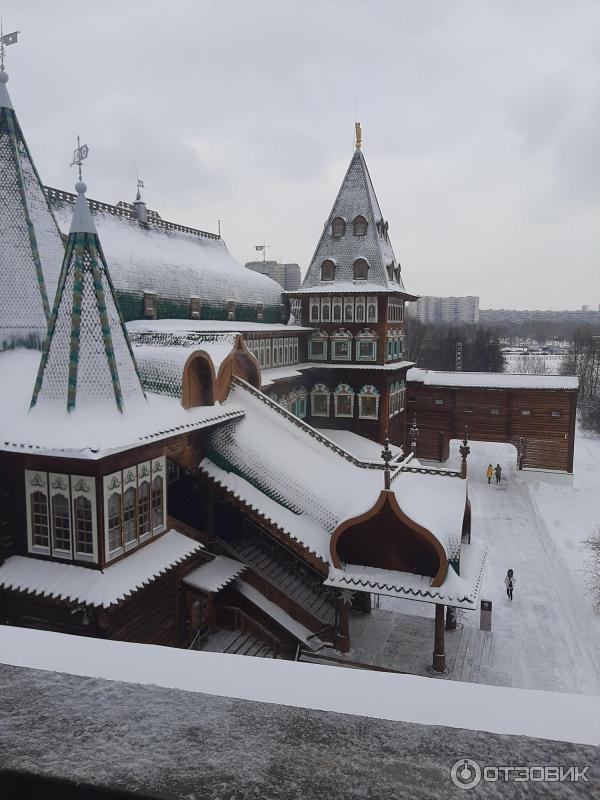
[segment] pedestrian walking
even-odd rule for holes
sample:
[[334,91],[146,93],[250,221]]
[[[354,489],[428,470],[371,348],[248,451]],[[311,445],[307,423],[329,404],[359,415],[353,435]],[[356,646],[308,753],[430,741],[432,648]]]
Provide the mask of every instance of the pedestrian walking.
[[495,472],[496,482],[499,483],[501,482],[502,468],[499,463],[498,463],[495,468]]
[[494,474],[494,470],[491,463],[490,463],[486,471],[486,475],[488,482],[489,485]]
[[505,579],[506,590],[508,598],[512,601],[513,597],[513,591],[517,582],[512,569],[508,569]]

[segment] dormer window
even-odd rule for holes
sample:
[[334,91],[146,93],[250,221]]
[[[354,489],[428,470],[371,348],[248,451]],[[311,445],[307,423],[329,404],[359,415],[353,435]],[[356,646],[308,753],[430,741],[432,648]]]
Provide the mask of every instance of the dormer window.
[[227,302],[227,319],[230,320],[234,320],[235,318],[235,302],[231,300]]
[[353,232],[354,236],[366,236],[368,223],[365,217],[359,214],[353,221]]
[[190,319],[200,319],[201,313],[201,303],[200,298],[191,296],[190,301]]
[[256,315],[257,321],[262,321],[263,319],[264,310],[264,306],[262,302],[258,302],[256,308]]
[[330,282],[334,280],[335,274],[335,265],[333,261],[328,259],[322,263],[321,270],[321,280]]
[[360,280],[362,281],[366,281],[368,277],[368,272],[369,266],[367,261],[363,258],[359,258],[354,262],[353,267],[353,279],[356,281]]
[[147,319],[157,319],[157,300],[156,295],[152,292],[144,292],[143,301],[144,299],[144,317]]
[[331,234],[333,238],[340,238],[344,236],[346,231],[346,224],[345,220],[341,217],[337,217],[332,220],[331,226]]

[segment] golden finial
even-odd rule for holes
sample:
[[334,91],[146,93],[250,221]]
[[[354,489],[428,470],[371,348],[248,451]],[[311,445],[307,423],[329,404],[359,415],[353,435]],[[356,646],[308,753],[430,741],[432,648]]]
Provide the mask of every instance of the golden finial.
[[360,122],[356,121],[355,124],[355,148],[360,150],[362,142],[362,131]]

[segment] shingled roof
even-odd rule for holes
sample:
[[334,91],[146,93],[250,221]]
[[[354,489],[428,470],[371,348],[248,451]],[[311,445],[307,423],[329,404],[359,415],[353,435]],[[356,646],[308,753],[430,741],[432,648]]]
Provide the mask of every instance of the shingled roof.
[[[326,222],[300,291],[302,293],[318,290],[319,292],[362,291],[380,292],[385,291],[406,292],[400,274],[400,266],[395,256],[388,234],[387,223],[384,219],[377,199],[362,150],[356,147],[337,196]],[[364,281],[353,281],[353,264],[357,258],[364,258],[368,264],[368,279]],[[328,258],[335,264],[335,280],[325,282],[321,281],[321,265]],[[353,235],[353,221],[361,215],[367,222],[366,235]],[[337,217],[345,221],[345,232],[339,236],[333,236],[332,223]]]
[[57,403],[70,412],[82,403],[116,407],[123,412],[126,401],[144,399],[144,393],[123,320],[120,313],[108,269],[95,226],[87,205],[84,183],[79,182],[76,187],[78,194],[57,293],[32,400],[32,406],[48,401]]
[[2,69],[0,73],[0,338],[0,350],[18,345],[40,347],[46,335],[48,320],[57,286],[64,250],[63,242],[11,102],[6,86],[8,74]]

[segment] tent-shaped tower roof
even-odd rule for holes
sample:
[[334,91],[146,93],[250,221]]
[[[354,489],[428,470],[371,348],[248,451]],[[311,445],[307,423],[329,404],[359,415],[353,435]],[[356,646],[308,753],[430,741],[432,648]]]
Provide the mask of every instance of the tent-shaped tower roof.
[[[357,137],[356,147],[336,198],[323,230],[300,291],[353,291],[357,290],[405,292],[400,272],[400,266],[395,256],[388,234],[388,225],[383,216],[373,186],[362,150],[360,138]],[[358,258],[366,260],[368,266],[367,281],[354,281],[354,263]],[[334,281],[322,281],[321,266],[326,259],[332,261],[335,266]]]
[[108,268],[85,196],[86,186],[80,181],[76,186],[78,195],[52,315],[32,399],[32,406],[51,401],[71,411],[80,405],[117,407],[122,412],[128,401],[144,398],[144,393],[125,327],[115,296]]
[[9,77],[2,67],[0,71],[0,349],[20,345],[39,347],[45,338],[50,311],[56,290],[64,251],[64,244],[19,124],[6,85]]

